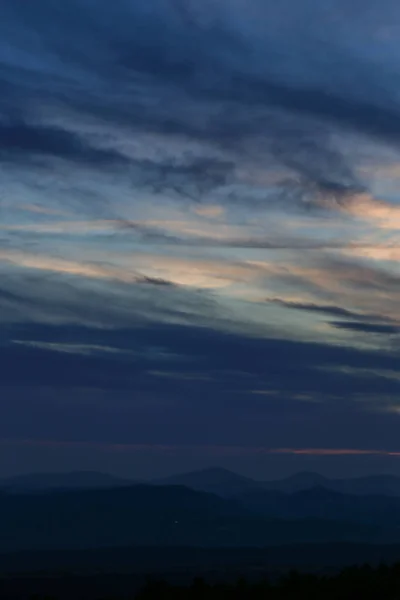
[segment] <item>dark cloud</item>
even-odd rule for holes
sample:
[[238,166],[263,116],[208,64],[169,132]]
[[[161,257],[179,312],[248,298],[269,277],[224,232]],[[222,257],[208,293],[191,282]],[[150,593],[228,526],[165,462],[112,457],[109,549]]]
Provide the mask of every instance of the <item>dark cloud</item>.
[[[321,314],[332,317],[348,318],[356,321],[369,322],[371,321],[389,323],[395,323],[391,318],[380,315],[368,313],[361,313],[338,306],[334,305],[320,305],[312,303],[302,303],[290,301],[285,301],[281,299],[272,298],[267,300],[267,301],[289,309],[314,313]],[[392,326],[396,329],[396,325]]]
[[17,303],[23,301],[23,296],[19,295],[21,294],[14,293],[6,289],[4,289],[0,288],[0,302],[14,303],[17,302]]
[[208,193],[226,185],[233,176],[235,169],[235,163],[214,158],[184,157],[180,159],[160,161],[140,160],[132,161],[131,168],[131,175],[137,187],[142,187],[149,190],[153,193],[158,194],[169,192],[176,196],[195,201],[199,200]]
[[370,323],[347,322],[335,321],[330,323],[331,326],[341,329],[345,329],[351,331],[368,334],[398,335],[400,332],[400,326],[390,325],[386,324]]
[[107,150],[93,147],[78,135],[70,131],[48,126],[30,124],[23,122],[0,122],[0,159],[8,161],[25,161],[35,157],[43,156],[60,158],[92,166],[104,167],[111,166],[127,166],[130,162],[120,154],[111,150]]
[[[252,7],[266,28],[254,34],[255,23],[240,13],[241,5],[232,6],[230,15],[224,2],[215,3],[207,8],[195,3],[189,7],[153,0],[145,7],[125,0],[111,9],[109,4],[71,1],[67,11],[43,0],[35,4],[35,11],[29,6],[12,7],[9,0],[3,10],[3,26],[18,33],[12,38],[9,65],[2,77],[9,81],[8,90],[17,85],[20,109],[26,115],[41,101],[55,102],[109,122],[124,123],[131,129],[196,139],[213,144],[237,156],[268,161],[268,155],[297,174],[301,197],[315,193],[340,202],[363,189],[349,162],[331,140],[332,126],[352,130],[398,144],[400,131],[400,116],[394,107],[394,93],[390,89],[390,73],[384,72],[373,63],[367,64],[354,54],[328,42],[322,45],[313,34],[330,18],[314,6],[311,12],[309,37],[289,19],[293,37],[288,44],[276,38],[272,24],[282,16],[280,9],[254,1]],[[186,196],[199,196],[227,182],[230,167],[212,173],[207,165],[187,168],[170,164],[160,179],[151,183],[155,188],[174,187]],[[66,138],[66,132],[45,131],[24,133],[27,137],[18,146],[43,145],[43,151],[98,163],[119,160],[116,152],[81,147],[76,137]],[[34,86],[28,75],[24,83],[12,73],[17,71],[13,54],[37,52],[37,64],[31,67],[31,75],[38,78]],[[8,92],[2,103],[4,112],[10,112],[15,94]],[[263,137],[262,149],[258,143],[252,150],[246,142],[250,136]],[[290,49],[298,40],[300,51],[291,54]],[[43,40],[40,47],[33,43],[33,34]],[[74,49],[66,41],[73,32]],[[295,4],[289,3],[302,22]],[[144,178],[149,166],[143,165]]]
[[[250,98],[258,102],[262,102],[297,113],[320,117],[339,126],[377,137],[387,142],[393,143],[397,146],[400,140],[400,116],[399,111],[366,101],[361,98],[353,98],[345,95],[345,90],[340,90],[343,95],[339,94],[337,90],[333,93],[320,89],[295,88],[287,84],[278,84],[268,81],[254,86]],[[357,64],[353,64],[356,72]],[[373,86],[373,80],[371,76],[371,83]]]
[[176,285],[172,282],[161,278],[148,277],[144,277],[139,281],[142,283],[158,286],[173,286]]

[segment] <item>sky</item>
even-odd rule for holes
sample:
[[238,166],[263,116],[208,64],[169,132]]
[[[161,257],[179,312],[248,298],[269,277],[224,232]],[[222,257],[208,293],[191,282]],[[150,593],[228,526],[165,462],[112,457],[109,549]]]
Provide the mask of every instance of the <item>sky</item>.
[[37,471],[92,469],[145,478],[217,464],[257,477],[274,477],[305,469],[346,476],[376,472],[400,473],[400,4],[392,0],[149,0],[1,0],[0,15],[0,475]]

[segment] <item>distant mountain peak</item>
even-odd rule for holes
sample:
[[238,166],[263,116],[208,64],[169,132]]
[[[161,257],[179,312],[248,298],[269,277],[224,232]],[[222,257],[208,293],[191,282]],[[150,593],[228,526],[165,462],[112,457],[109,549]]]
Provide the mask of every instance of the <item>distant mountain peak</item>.
[[257,488],[263,484],[224,468],[218,467],[210,467],[195,471],[188,472],[165,478],[152,482],[161,485],[181,485],[193,488],[198,491],[204,491],[214,493],[223,496],[228,496],[233,495]]

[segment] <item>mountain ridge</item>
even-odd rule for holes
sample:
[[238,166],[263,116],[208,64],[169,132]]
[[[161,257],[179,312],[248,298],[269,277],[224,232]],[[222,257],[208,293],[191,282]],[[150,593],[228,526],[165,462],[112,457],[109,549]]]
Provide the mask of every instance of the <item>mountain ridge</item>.
[[[400,532],[385,522],[375,523],[373,519],[359,520],[348,518],[353,516],[354,510],[343,514],[339,511],[311,516],[305,513],[299,516],[281,512],[259,512],[238,498],[227,499],[214,494],[196,491],[184,486],[133,485],[126,487],[97,490],[54,490],[49,492],[0,495],[0,551],[102,548],[123,546],[260,547],[292,543],[323,543],[338,542],[389,543],[400,542]],[[395,508],[400,516],[399,501]]]
[[317,487],[348,494],[359,495],[383,495],[400,497],[400,476],[381,474],[348,478],[330,478],[315,472],[300,472],[284,478],[268,480],[257,480],[220,467],[212,467],[159,478],[155,478],[145,481],[120,477],[110,474],[94,471],[73,471],[62,473],[34,473],[0,479],[0,491],[10,491],[14,493],[56,489],[96,489],[131,486],[139,484],[168,486],[173,485],[183,485],[192,489],[213,493],[225,497],[233,496],[242,493],[259,490],[279,491],[287,493],[294,493]]

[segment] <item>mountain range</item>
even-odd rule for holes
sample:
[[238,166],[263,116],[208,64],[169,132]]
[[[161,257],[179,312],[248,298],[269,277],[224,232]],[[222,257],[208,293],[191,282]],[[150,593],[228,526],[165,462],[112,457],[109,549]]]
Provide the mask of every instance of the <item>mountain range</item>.
[[82,472],[21,476],[3,480],[0,484],[0,551],[42,550],[153,546],[158,547],[261,547],[284,544],[309,543],[400,543],[400,479],[390,476],[381,476],[352,479],[328,479],[314,473],[303,473],[284,479],[266,482],[253,480],[226,470],[213,468],[149,482],[144,484],[95,472]]
[[39,491],[62,489],[96,489],[130,486],[140,483],[151,485],[165,486],[176,485],[185,486],[195,490],[212,493],[226,497],[258,491],[274,491],[288,493],[300,492],[318,487],[337,492],[356,495],[380,495],[400,497],[400,478],[392,475],[376,475],[364,477],[331,479],[317,473],[309,472],[302,472],[289,477],[270,481],[252,479],[222,468],[210,468],[143,482],[102,473],[89,471],[80,471],[65,473],[47,473],[23,475],[0,480],[0,489],[16,492]]
[[[349,496],[336,498],[337,493],[325,492],[328,496],[323,502],[324,510],[319,507],[320,500],[311,490],[309,502],[303,505],[295,493],[291,503],[282,506],[279,498],[271,502],[270,492],[264,491],[265,510],[247,496],[228,498],[179,486],[136,485],[98,490],[74,490],[12,494],[5,492],[0,493],[0,551],[75,549],[136,546],[241,547],[263,547],[268,545],[302,543],[355,542],[388,543],[400,542],[400,499],[375,497],[366,503],[366,509],[359,517],[360,498]],[[295,508],[300,501],[300,510]]]

